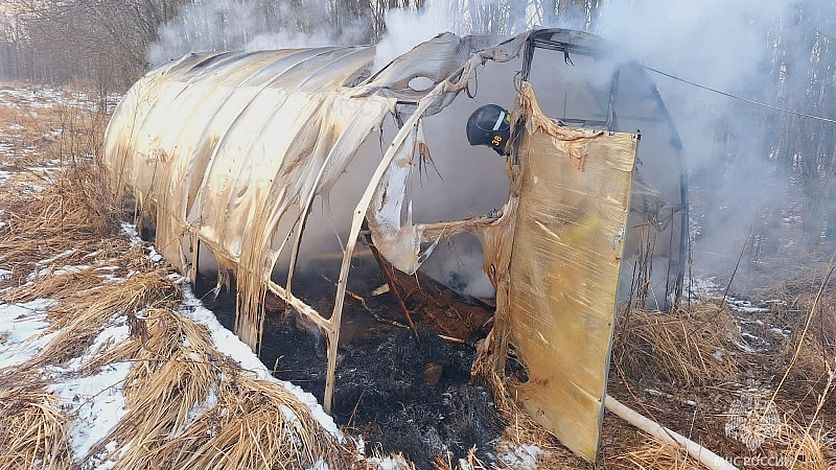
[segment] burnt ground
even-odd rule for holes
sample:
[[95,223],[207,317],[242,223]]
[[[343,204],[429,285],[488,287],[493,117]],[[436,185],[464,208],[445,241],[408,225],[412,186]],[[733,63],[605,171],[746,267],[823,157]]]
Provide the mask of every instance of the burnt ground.
[[[336,422],[351,433],[363,437],[369,449],[404,453],[420,468],[432,468],[432,460],[439,454],[461,459],[475,445],[479,451],[479,457],[488,462],[497,460],[492,450],[502,431],[489,390],[469,381],[475,349],[473,345],[486,334],[492,311],[491,307],[461,298],[429,279],[398,276],[407,307],[413,312],[420,341],[416,341],[413,331],[401,325],[404,316],[392,292],[376,296],[347,296],[343,316],[343,326],[337,366],[337,385],[332,413]],[[260,358],[276,378],[293,382],[322,401],[325,387],[326,348],[324,336],[293,312],[286,310],[279,299],[271,298],[266,303],[267,311]],[[333,286],[316,271],[298,274],[294,281],[294,292],[306,292],[304,298],[321,311],[329,311],[333,303]],[[213,299],[214,279],[201,275],[195,291],[228,329],[232,329],[234,320],[234,286]],[[370,292],[385,282],[374,264],[355,267],[351,292]],[[442,338],[437,333],[465,341],[461,343]]]

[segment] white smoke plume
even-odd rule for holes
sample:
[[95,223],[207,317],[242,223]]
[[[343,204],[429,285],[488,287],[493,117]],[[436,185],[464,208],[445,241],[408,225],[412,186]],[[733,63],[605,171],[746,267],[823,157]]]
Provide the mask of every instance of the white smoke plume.
[[333,27],[332,14],[327,3],[309,0],[302,1],[293,7],[289,1],[265,2],[261,0],[211,0],[185,4],[175,17],[160,28],[158,41],[151,45],[147,53],[147,60],[153,67],[192,52],[243,50],[258,50],[312,47],[335,45],[356,45],[368,42],[368,28],[363,25],[364,19],[343,19],[341,28]]
[[[692,233],[697,235],[693,249],[695,271],[707,275],[728,276],[745,241],[762,228],[765,213],[787,209],[790,177],[777,171],[778,165],[772,162],[775,142],[769,138],[765,123],[782,118],[779,113],[650,73],[667,105],[682,139],[685,162],[690,175],[692,205]],[[768,94],[776,88],[776,77],[770,75],[776,39],[769,33],[789,27],[790,34],[801,35],[800,26],[792,23],[797,2],[785,0],[765,2],[746,0],[732,2],[709,0],[699,2],[645,0],[630,3],[610,2],[601,12],[596,33],[625,48],[640,63],[679,77],[740,96],[769,101],[775,97]],[[809,59],[809,49],[782,58],[794,67],[803,68]],[[747,270],[742,269],[738,284],[745,281]]]

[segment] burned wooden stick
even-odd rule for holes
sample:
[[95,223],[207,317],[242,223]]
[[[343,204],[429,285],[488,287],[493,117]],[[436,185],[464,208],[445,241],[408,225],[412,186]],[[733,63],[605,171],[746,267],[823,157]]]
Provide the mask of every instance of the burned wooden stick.
[[411,330],[412,330],[417,342],[420,341],[419,333],[414,323],[410,312],[401,296],[399,287],[395,278],[394,272],[391,270],[374,245],[370,244],[369,246],[381,270],[389,283],[391,293],[395,296]]
[[[411,313],[406,306],[402,296],[393,271],[391,271],[389,267],[369,237],[367,241],[368,246],[372,253],[380,269],[384,275],[389,285],[391,293],[395,296],[411,330],[412,330],[416,340],[420,342],[420,337],[417,329],[413,321]],[[366,226],[365,221],[363,226]]]

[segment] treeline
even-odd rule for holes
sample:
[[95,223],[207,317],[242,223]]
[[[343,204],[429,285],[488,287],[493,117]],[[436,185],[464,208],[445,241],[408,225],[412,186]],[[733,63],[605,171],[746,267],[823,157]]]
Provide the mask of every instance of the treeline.
[[[0,4],[0,78],[62,84],[81,81],[98,89],[119,90],[125,88],[149,68],[148,57],[149,46],[159,41],[162,30],[182,13],[187,16],[194,9],[218,9],[217,15],[208,20],[218,24],[205,25],[207,31],[222,31],[225,23],[235,21],[238,14],[256,15],[258,26],[243,29],[230,47],[240,47],[261,32],[275,30],[308,34],[326,34],[341,38],[347,30],[360,31],[354,37],[363,43],[376,43],[384,33],[386,12],[393,8],[421,11],[425,0],[85,0],[3,0]],[[513,0],[458,2],[462,11],[452,13],[473,23],[468,30],[490,33],[508,32],[515,25],[511,18],[520,18],[541,24],[556,24],[558,17],[578,14],[591,17],[598,8],[599,0],[537,0],[532,3],[538,11],[537,18],[527,18],[525,2]]]
[[79,82],[100,90],[115,90],[123,88],[145,71],[145,48],[157,39],[157,29],[175,15],[183,0],[5,0],[5,14],[0,17],[0,74],[3,78],[57,84]]

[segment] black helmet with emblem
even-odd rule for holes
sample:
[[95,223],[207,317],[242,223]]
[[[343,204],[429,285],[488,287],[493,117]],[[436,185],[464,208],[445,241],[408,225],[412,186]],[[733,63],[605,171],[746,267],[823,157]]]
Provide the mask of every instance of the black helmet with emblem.
[[484,145],[492,148],[501,155],[506,155],[506,146],[510,137],[510,113],[501,106],[494,104],[487,104],[476,109],[470,116],[467,122],[467,137],[470,145]]

